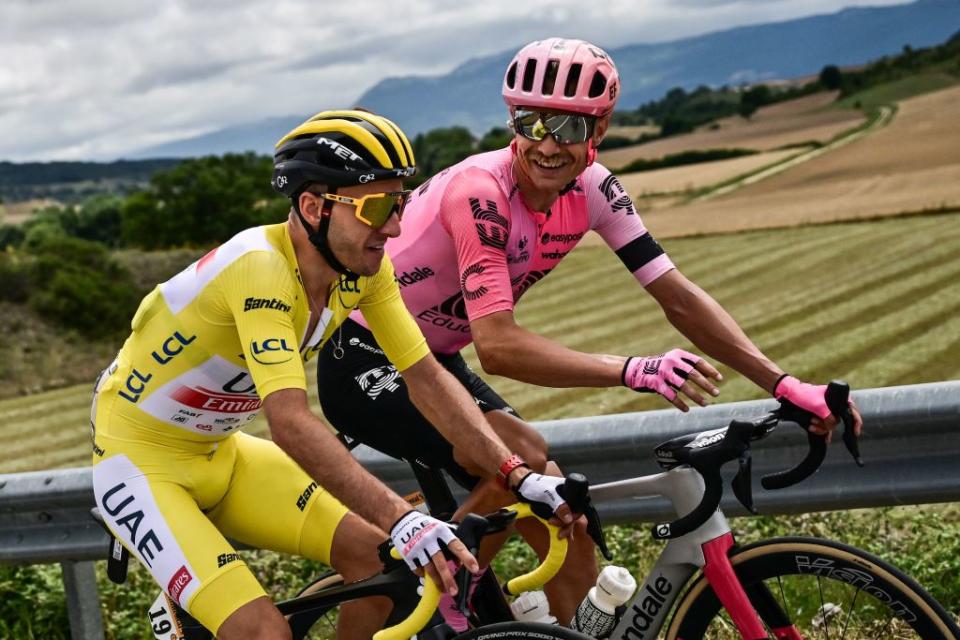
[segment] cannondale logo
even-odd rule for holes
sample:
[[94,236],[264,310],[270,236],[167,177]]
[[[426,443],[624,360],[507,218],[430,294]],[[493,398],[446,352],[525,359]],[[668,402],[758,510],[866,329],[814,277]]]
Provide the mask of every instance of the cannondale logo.
[[668,538],[671,532],[669,524],[659,524],[656,529],[656,534],[658,538]]
[[374,180],[375,180],[375,175],[371,173],[372,174],[366,174],[362,175],[359,177],[359,181],[361,184],[365,184]]
[[276,187],[281,189],[285,187],[288,182],[288,178],[284,175],[280,175],[275,178]]

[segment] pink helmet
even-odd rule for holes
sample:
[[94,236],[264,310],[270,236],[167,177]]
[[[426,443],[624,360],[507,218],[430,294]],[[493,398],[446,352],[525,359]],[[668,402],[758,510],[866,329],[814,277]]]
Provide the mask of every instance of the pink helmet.
[[582,40],[551,38],[528,44],[516,54],[508,67],[503,83],[502,94],[509,107],[525,106],[568,111],[596,116],[604,116],[612,112],[619,93],[619,76],[612,60],[602,49]]

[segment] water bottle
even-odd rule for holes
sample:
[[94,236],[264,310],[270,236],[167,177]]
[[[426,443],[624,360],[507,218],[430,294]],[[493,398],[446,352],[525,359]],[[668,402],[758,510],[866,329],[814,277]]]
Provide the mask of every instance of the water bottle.
[[543,591],[535,591],[533,592],[525,592],[518,596],[510,606],[515,619],[519,621],[544,623],[549,624],[557,624],[557,619],[550,614],[547,598]]
[[617,609],[629,601],[636,588],[636,581],[627,569],[615,566],[608,566],[598,576],[597,585],[591,588],[579,606],[574,617],[569,626],[574,629],[595,638],[607,638],[618,622]]

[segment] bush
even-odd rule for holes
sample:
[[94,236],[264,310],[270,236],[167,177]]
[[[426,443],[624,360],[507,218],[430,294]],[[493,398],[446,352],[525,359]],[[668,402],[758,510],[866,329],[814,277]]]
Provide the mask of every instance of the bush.
[[237,232],[252,226],[283,221],[290,204],[273,191],[270,185],[273,163],[271,158],[248,153],[186,160],[169,171],[157,173],[151,179],[149,189],[130,195],[120,208],[122,239],[129,246],[150,249],[166,248],[178,246],[203,246],[224,242]]
[[30,290],[30,279],[28,262],[23,254],[10,250],[0,251],[0,300],[16,303],[23,303],[27,301]]
[[31,279],[33,286],[28,302],[34,310],[60,325],[74,329],[88,337],[95,338],[118,334],[126,328],[142,294],[134,285],[130,273],[112,258],[103,244],[62,236],[51,236],[40,240],[31,250],[35,259],[31,269]]
[[9,224],[2,224],[0,227],[0,250],[4,250],[10,247],[17,247],[21,245],[25,237],[25,232],[21,226]]
[[732,158],[755,154],[757,151],[737,148],[729,149],[722,149],[694,150],[674,154],[670,154],[662,158],[650,160],[644,159],[638,159],[621,168],[612,172],[616,174],[653,170]]
[[604,151],[633,145],[637,143],[634,139],[624,136],[611,135],[605,137],[598,146],[598,150]]
[[9,638],[56,640],[70,638],[69,624],[63,588],[62,573],[59,565],[17,566],[0,566],[0,593],[5,594],[0,600],[0,637]]

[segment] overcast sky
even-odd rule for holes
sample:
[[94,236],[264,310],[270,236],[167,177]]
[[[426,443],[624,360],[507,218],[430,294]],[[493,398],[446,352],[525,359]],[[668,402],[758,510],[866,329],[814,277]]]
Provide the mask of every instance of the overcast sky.
[[0,160],[113,159],[125,152],[266,117],[302,113],[305,117],[321,109],[348,106],[365,90],[386,76],[442,74],[469,58],[515,48],[531,40],[553,35],[588,39],[603,47],[670,40],[731,27],[833,12],[847,6],[903,4],[905,0],[491,0],[468,2],[453,0],[179,0],[0,0]]

